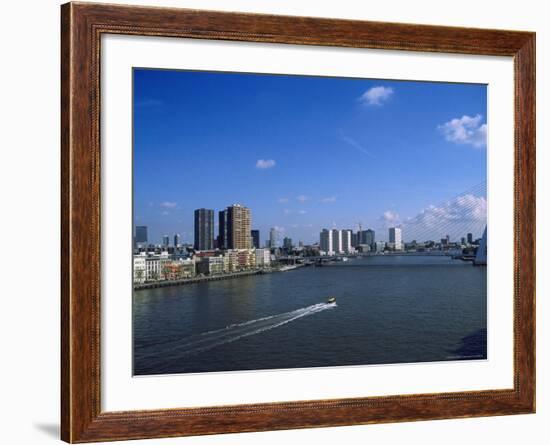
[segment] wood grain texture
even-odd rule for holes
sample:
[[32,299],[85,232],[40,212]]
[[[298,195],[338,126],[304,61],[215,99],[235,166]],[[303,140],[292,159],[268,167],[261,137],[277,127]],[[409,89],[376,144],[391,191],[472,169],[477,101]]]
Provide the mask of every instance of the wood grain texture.
[[[527,32],[459,28],[327,19],[95,4],[68,3],[61,7],[61,148],[61,200],[62,204],[61,283],[61,436],[67,443],[83,442],[329,426],[527,413],[535,411],[535,34]],[[100,38],[103,33],[347,47],[508,56],[514,57],[515,75],[515,173],[514,304],[514,389],[503,390],[326,400],[200,408],[121,412],[101,412],[100,391],[100,146],[99,142],[100,84]]]

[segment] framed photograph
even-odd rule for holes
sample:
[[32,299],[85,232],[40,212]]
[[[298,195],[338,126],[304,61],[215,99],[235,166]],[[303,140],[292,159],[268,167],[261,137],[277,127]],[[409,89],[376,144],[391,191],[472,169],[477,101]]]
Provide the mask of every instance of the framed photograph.
[[535,33],[146,7],[69,3],[62,6],[62,278],[62,439],[71,443],[466,417],[534,413],[535,404]]

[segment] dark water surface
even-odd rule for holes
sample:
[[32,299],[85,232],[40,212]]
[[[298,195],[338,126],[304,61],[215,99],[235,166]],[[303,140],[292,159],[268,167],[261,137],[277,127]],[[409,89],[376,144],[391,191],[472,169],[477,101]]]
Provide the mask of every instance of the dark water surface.
[[[134,291],[133,313],[134,371],[135,375],[349,365],[380,364],[486,358],[486,268],[446,257],[432,257],[374,256],[325,267],[307,267],[290,271],[181,286]],[[337,298],[337,305],[325,304],[329,295]]]

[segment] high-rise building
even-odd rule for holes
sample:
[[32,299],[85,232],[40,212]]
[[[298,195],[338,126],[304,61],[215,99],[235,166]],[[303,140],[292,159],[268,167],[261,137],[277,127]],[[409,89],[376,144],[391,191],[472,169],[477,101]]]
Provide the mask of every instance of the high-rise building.
[[351,246],[355,248],[356,247],[359,245],[359,237],[360,233],[358,232],[353,232],[352,230],[351,237]]
[[167,248],[168,247],[170,243],[170,239],[168,235],[164,235],[162,239],[162,243],[163,247]]
[[220,249],[228,249],[228,210],[226,209],[218,212],[218,219],[218,231],[219,229],[217,247]]
[[365,244],[369,244],[374,251],[375,245],[375,241],[376,243],[375,236],[375,231],[371,229],[369,229],[365,231]]
[[174,236],[174,247],[176,248],[180,246],[181,244],[181,237],[179,233],[175,233]]
[[369,230],[365,230],[358,232],[358,244],[368,245],[371,246],[371,249],[374,250],[376,241],[375,238],[375,231],[371,229],[367,229]]
[[333,244],[332,235],[332,230],[324,229],[320,232],[320,251],[325,253],[327,255],[333,255],[332,244]]
[[257,249],[260,248],[260,231],[258,230],[251,230],[252,244],[253,247]]
[[352,239],[352,230],[348,229],[346,229],[341,231],[341,233],[342,251],[346,253],[350,253],[352,249],[351,241]]
[[194,248],[197,250],[212,250],[214,247],[214,210],[202,208],[194,211]]
[[276,228],[271,228],[270,230],[269,243],[269,247],[272,248],[276,248],[277,246],[277,238],[278,236]]
[[292,239],[288,237],[285,237],[283,240],[283,248],[289,250],[291,250],[293,246],[292,243]]
[[251,232],[251,213],[249,208],[236,204],[235,204],[227,208],[227,219],[228,249],[250,249],[252,245]]
[[473,235],[472,233],[468,233],[467,236],[467,240],[468,244],[473,244]]
[[332,251],[336,254],[338,254],[342,252],[342,233],[340,230],[336,229],[332,229]]
[[395,250],[402,250],[403,246],[402,239],[402,232],[401,228],[395,227],[391,227],[393,228],[389,228],[389,243],[393,246]]
[[148,231],[147,226],[136,226],[135,229],[135,241],[136,245],[141,245],[143,246],[147,245],[148,239]]

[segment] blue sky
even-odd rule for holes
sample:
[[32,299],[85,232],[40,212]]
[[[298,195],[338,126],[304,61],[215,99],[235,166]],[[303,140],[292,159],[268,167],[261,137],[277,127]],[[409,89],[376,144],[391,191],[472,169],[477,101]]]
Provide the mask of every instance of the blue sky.
[[[431,212],[439,218],[464,217],[464,231],[473,214],[485,216],[486,198],[475,192],[466,209],[449,200],[486,180],[486,85],[313,77],[134,69],[134,223],[149,226],[149,242],[159,243],[163,234],[181,233],[185,242],[192,242],[193,210],[202,207],[218,210],[237,202],[252,209],[252,227],[261,230],[262,245],[271,227],[279,227],[281,236],[290,236],[294,241],[315,242],[322,227],[357,228],[357,221],[376,230],[378,239],[387,239],[387,226],[403,224],[404,240],[408,240],[406,223],[411,218]],[[436,239],[444,235],[435,230],[428,235]]]

